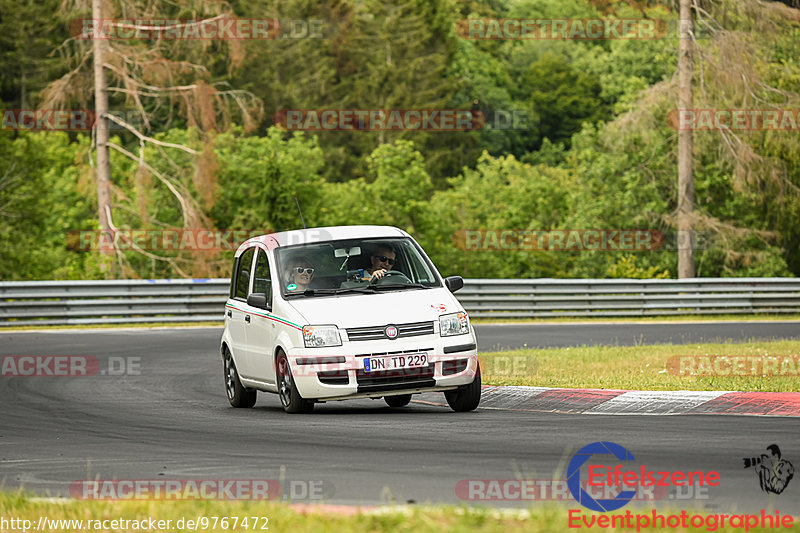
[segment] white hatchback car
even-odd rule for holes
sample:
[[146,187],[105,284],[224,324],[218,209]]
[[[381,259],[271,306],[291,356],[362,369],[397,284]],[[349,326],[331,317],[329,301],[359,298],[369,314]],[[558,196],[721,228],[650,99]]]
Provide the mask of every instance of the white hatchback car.
[[475,334],[466,312],[452,293],[464,285],[459,275],[443,279],[425,253],[409,234],[397,228],[381,226],[345,226],[298,230],[265,235],[247,240],[236,252],[221,347],[227,395],[233,407],[253,407],[258,391],[277,393],[286,412],[312,412],[314,403],[355,398],[383,398],[390,407],[406,406],[414,393],[442,391],[453,411],[471,411],[478,407],[482,390]]

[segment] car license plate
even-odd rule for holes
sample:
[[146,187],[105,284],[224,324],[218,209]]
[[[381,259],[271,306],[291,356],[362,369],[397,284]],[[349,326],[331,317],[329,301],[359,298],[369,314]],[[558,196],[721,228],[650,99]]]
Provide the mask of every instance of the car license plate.
[[369,372],[391,370],[400,369],[417,368],[427,366],[428,362],[426,354],[406,354],[402,355],[398,355],[375,357],[364,357],[364,371]]

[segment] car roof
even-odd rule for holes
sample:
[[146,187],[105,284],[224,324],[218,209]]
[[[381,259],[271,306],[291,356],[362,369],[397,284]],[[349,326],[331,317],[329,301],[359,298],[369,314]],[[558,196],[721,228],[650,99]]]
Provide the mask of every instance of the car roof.
[[303,244],[309,244],[334,240],[379,238],[392,237],[411,237],[408,233],[398,228],[390,226],[362,225],[354,225],[350,226],[334,226],[286,231],[263,235],[251,238],[239,246],[235,255],[237,257],[250,247],[260,245],[270,250],[280,247]]

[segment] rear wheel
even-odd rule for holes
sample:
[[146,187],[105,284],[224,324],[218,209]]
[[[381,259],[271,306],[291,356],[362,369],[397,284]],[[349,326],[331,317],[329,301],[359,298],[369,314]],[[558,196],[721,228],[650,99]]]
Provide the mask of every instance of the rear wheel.
[[412,396],[411,394],[405,394],[403,395],[387,396],[383,398],[389,407],[403,407],[409,404],[411,400]]
[[236,367],[229,349],[225,348],[223,359],[224,365],[223,369],[227,396],[231,405],[238,408],[249,408],[255,405],[257,397],[257,391],[253,389],[247,389],[241,384]]
[[457,412],[465,412],[475,410],[478,406],[480,402],[481,392],[481,383],[480,366],[476,366],[476,373],[473,382],[454,390],[444,392],[447,402],[452,409]]
[[283,352],[279,352],[276,362],[277,382],[280,400],[284,410],[288,413],[309,413],[313,411],[314,402],[303,399],[296,387],[287,356]]

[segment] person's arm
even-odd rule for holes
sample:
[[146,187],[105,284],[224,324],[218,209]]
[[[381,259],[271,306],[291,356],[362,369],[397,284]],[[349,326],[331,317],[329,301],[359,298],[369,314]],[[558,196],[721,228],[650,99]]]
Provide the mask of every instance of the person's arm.
[[372,281],[381,278],[385,275],[386,271],[385,269],[376,269],[371,275],[368,271],[362,270],[362,280]]

